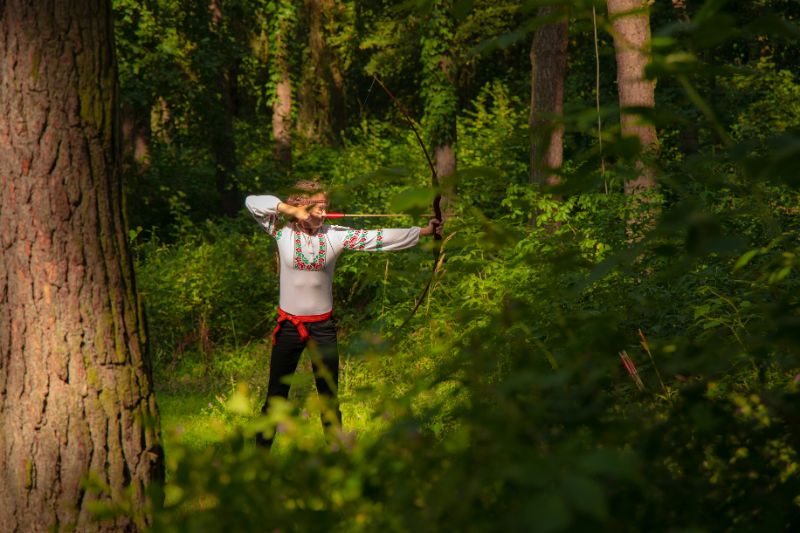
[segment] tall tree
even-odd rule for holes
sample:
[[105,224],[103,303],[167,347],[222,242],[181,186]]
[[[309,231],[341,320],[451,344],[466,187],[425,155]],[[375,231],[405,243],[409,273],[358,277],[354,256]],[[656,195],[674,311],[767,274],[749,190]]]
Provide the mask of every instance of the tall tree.
[[151,123],[150,119],[151,105],[141,104],[137,102],[121,106],[121,153],[123,165],[135,172],[141,172],[147,169],[150,163],[151,141]]
[[672,0],[673,8],[677,11],[679,19],[683,22],[689,22],[690,18],[687,11],[686,0]]
[[117,0],[114,4],[116,21],[115,32],[117,67],[120,89],[121,124],[122,129],[121,148],[123,175],[135,175],[147,170],[150,163],[152,148],[152,132],[151,115],[159,82],[158,77],[163,74],[161,70],[153,68],[152,62],[153,50],[159,49],[159,42],[156,37],[164,34],[155,31],[154,16],[151,3],[147,0]]
[[296,19],[296,10],[293,0],[282,0],[274,3],[275,13],[271,15],[270,30],[270,39],[271,43],[269,68],[270,74],[269,88],[272,111],[272,130],[275,156],[280,166],[287,169],[291,167],[292,157],[292,123],[293,89],[290,71],[290,46]]
[[651,36],[650,28],[648,0],[608,0],[608,12],[612,27],[617,67],[617,75],[621,128],[623,136],[632,136],[638,138],[645,156],[638,161],[639,177],[625,182],[625,193],[632,194],[652,188],[655,184],[651,167],[646,162],[648,156],[658,149],[658,141],[654,125],[645,121],[635,108],[655,108],[655,81],[647,79],[645,75]]
[[341,61],[330,41],[336,38],[335,32],[339,29],[339,13],[347,10],[343,2],[331,0],[304,0],[304,21],[308,31],[307,62],[303,73],[298,114],[298,127],[306,138],[314,139],[327,144],[338,143],[346,123],[344,75]]
[[221,0],[211,0],[208,6],[210,14],[210,32],[214,49],[214,82],[210,84],[209,105],[207,109],[207,130],[209,134],[210,148],[215,160],[215,185],[220,198],[220,207],[223,214],[234,217],[241,208],[241,200],[235,175],[237,170],[236,147],[233,122],[237,112],[237,72],[240,59],[235,52],[230,33],[236,33],[238,20],[234,17],[230,17],[226,20]]
[[531,107],[529,121],[531,132],[530,171],[531,182],[542,185],[555,185],[559,183],[559,176],[552,171],[561,168],[563,160],[563,138],[564,130],[560,117],[563,113],[564,85],[566,72],[568,22],[566,8],[559,6],[547,6],[539,9],[538,17],[550,21],[539,28],[535,33],[530,51],[531,65]]
[[458,102],[456,87],[456,68],[453,51],[454,24],[451,0],[434,0],[431,4],[431,10],[422,33],[422,58],[423,68],[422,93],[425,112],[423,121],[433,148],[436,170],[439,177],[444,177],[454,174],[456,170],[456,162],[455,145],[457,136],[456,125]]
[[125,231],[118,166],[118,131],[117,90],[110,0],[6,0],[0,3],[0,267],[0,531],[45,531],[50,528],[86,531],[131,531],[146,525],[148,518],[119,517],[108,523],[92,523],[90,506],[97,497],[82,487],[81,478],[89,473],[110,487],[113,495],[128,491],[143,514],[146,487],[151,481],[163,479],[157,413],[142,318]]

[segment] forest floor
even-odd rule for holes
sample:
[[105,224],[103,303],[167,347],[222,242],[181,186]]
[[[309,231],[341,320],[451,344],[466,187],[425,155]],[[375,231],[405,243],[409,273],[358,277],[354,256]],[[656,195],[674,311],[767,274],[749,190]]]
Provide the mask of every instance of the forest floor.
[[[156,394],[161,416],[161,426],[165,452],[168,458],[172,450],[181,447],[196,450],[222,445],[233,433],[250,419],[256,418],[265,399],[269,368],[268,362],[271,346],[269,342],[260,342],[239,350],[227,351],[212,354],[209,367],[186,359],[171,367],[157,369],[155,375]],[[340,365],[340,397],[345,431],[359,434],[376,430],[376,421],[369,414],[371,409],[368,400],[356,397],[351,391],[364,376],[364,369],[348,360],[344,354]],[[293,379],[289,399],[295,405],[301,406],[302,417],[311,421],[321,419],[310,361],[304,352]],[[238,392],[248,400],[247,410],[249,414],[243,416],[231,413],[229,402]],[[324,442],[321,423],[309,424],[312,433],[304,437]],[[288,438],[278,434],[272,452],[280,455],[289,443]]]

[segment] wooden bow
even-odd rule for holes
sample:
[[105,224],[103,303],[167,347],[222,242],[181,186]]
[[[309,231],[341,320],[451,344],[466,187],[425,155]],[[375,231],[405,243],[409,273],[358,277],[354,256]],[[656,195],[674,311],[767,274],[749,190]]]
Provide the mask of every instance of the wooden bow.
[[[375,74],[373,76],[374,81],[378,83],[404,118],[406,122],[413,132],[419,145],[423,152],[431,172],[431,177],[432,185],[436,193],[433,202],[434,217],[443,222],[444,222],[441,209],[441,202],[442,196],[440,190],[440,184],[437,171],[423,140],[411,117],[383,82]],[[435,232],[433,236],[434,238],[433,255],[433,265],[430,278],[418,299],[414,307],[398,329],[401,330],[408,324],[415,314],[429,292],[431,286],[438,269],[442,245],[442,236]]]

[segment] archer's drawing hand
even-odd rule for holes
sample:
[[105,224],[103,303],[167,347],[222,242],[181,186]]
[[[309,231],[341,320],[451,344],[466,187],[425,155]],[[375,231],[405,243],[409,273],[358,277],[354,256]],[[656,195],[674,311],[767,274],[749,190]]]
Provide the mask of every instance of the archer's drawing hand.
[[429,220],[427,227],[420,229],[420,236],[428,236],[435,235],[441,237],[442,234],[443,224],[441,220],[437,218],[433,218]]
[[286,215],[290,216],[294,218],[300,222],[304,222],[308,221],[311,217],[311,215],[308,211],[310,205],[306,205],[294,206],[281,202],[278,206],[278,211]]

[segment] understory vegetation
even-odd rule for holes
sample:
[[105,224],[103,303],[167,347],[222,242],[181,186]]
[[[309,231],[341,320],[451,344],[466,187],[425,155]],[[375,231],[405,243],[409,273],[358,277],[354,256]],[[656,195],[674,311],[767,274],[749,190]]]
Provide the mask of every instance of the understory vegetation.
[[[602,151],[597,144],[591,41],[580,35],[571,45],[588,51],[575,59],[568,78],[563,184],[542,189],[529,185],[528,98],[513,81],[496,77],[477,89],[458,115],[458,171],[444,186],[448,216],[439,263],[434,265],[431,242],[398,254],[347,254],[340,259],[334,283],[334,310],[340,327],[342,433],[325,440],[319,419],[321,410],[306,354],[294,379],[290,400],[262,418],[278,291],[274,243],[243,210],[237,217],[205,216],[202,200],[215,194],[197,177],[213,173],[209,163],[176,143],[153,144],[149,172],[129,182],[129,203],[137,206],[131,233],[138,285],[146,310],[167,464],[167,478],[153,531],[730,531],[781,531],[800,527],[800,194],[800,84],[797,68],[778,51],[796,48],[797,26],[781,27],[771,52],[740,56],[739,35],[708,36],[728,19],[714,12],[709,18],[678,29],[665,23],[654,38],[651,75],[658,78],[656,123],[662,146],[653,164],[659,188],[639,196],[624,195],[623,182],[638,171],[639,144],[620,136],[616,107],[603,107]],[[332,192],[331,210],[349,212],[410,212],[421,216],[379,222],[388,226],[423,225],[433,194],[426,162],[412,133],[389,108],[385,116],[367,115],[352,123],[336,147],[297,143],[291,172],[281,173],[272,166],[272,147],[252,140],[269,137],[258,124],[237,121],[240,191],[281,193],[298,177],[321,175]],[[254,434],[270,426],[280,430],[271,454],[255,447]],[[429,279],[431,286],[413,319],[405,321]],[[151,200],[146,189],[163,181],[162,197]],[[697,143],[686,149],[687,134]]]

